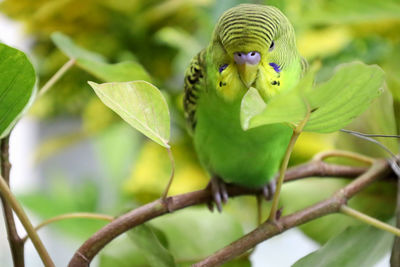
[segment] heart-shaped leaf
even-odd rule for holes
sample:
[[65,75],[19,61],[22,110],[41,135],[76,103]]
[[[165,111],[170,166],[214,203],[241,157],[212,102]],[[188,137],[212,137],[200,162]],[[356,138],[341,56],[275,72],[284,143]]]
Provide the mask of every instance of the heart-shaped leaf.
[[31,63],[24,53],[16,49],[0,43],[0,122],[0,138],[7,136],[23,112],[33,100],[36,90],[35,84],[36,78],[34,69]]
[[311,89],[312,83],[309,82],[313,75],[307,75],[297,86],[287,93],[283,93],[271,99],[263,110],[260,110],[260,105],[256,103],[261,98],[254,89],[249,89],[242,101],[241,114],[241,120],[242,126],[245,130],[266,124],[281,123],[288,123],[296,126],[305,116],[307,111],[307,105],[313,111],[303,131],[325,133],[334,132],[344,127],[348,124],[356,117],[366,110],[372,101],[381,94],[384,81],[384,73],[381,68],[375,65],[369,66],[359,62],[341,65],[330,80]]
[[304,102],[304,96],[306,91],[311,89],[314,76],[314,72],[309,72],[298,84],[294,89],[289,92],[286,92],[272,99],[267,105],[261,97],[256,88],[250,88],[243,98],[241,105],[241,122],[242,126],[245,130],[262,125],[284,122],[301,121],[306,114],[307,108]]
[[128,232],[128,235],[134,243],[141,251],[151,264],[151,266],[167,267],[171,267],[176,266],[173,257],[169,251],[165,248],[157,237],[155,233],[155,228],[150,225],[144,224],[134,228]]
[[149,83],[144,81],[136,81],[132,82],[122,82],[98,84],[91,82],[88,83],[103,102],[105,104],[132,126],[154,141],[163,146],[169,148],[170,126],[170,117],[167,104],[162,94],[156,87]]
[[167,238],[169,250],[177,260],[188,259],[199,259],[204,258],[237,239],[243,235],[243,230],[239,221],[227,213],[223,213],[216,216],[204,209],[196,208],[190,208],[183,211],[174,213],[169,216],[159,217],[152,221],[152,225],[164,232]]
[[52,40],[63,53],[71,59],[75,59],[77,66],[97,77],[105,82],[120,82],[138,80],[152,81],[146,70],[139,63],[132,61],[126,61],[114,64],[107,63],[105,58],[101,55],[83,48],[75,44],[72,39],[62,33],[56,32],[51,35]]

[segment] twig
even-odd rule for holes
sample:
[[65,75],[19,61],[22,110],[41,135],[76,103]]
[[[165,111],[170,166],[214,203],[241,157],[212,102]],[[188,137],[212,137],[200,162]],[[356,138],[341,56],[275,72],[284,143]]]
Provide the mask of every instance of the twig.
[[[157,200],[131,211],[119,217],[101,229],[85,242],[76,252],[69,263],[69,267],[79,267],[88,266],[96,254],[106,245],[119,235],[134,227],[164,214],[190,206],[209,202],[212,198],[209,188],[201,190],[166,198],[166,202]],[[364,167],[355,167],[336,165],[321,162],[311,161],[310,163],[297,166],[288,170],[285,177],[285,182],[297,180],[302,178],[315,176],[328,177],[355,177],[365,172],[368,169]],[[260,194],[262,190],[257,190],[228,185],[227,188],[230,197],[249,194]]]
[[276,186],[276,190],[273,197],[270,213],[268,219],[270,221],[274,221],[276,220],[281,190],[285,175],[293,148],[304,127],[308,121],[311,113],[307,104],[307,113],[305,117],[295,128],[292,135],[287,148],[279,171],[279,175]]
[[315,155],[313,159],[321,161],[330,157],[343,157],[355,160],[364,163],[371,165],[374,161],[374,159],[370,157],[360,154],[354,152],[338,150],[330,150],[328,151],[324,151],[319,153]]
[[340,212],[356,219],[370,225],[382,230],[389,232],[395,235],[400,237],[400,229],[397,228],[378,220],[358,211],[353,209],[346,205],[342,205],[340,209]]
[[44,86],[40,89],[38,97],[40,97],[42,96],[56,83],[66,72],[68,70],[76,63],[76,60],[73,58],[69,60],[48,80]]
[[341,129],[340,131],[350,134],[357,137],[368,141],[374,143],[384,150],[390,155],[391,155],[391,158],[388,159],[391,167],[398,177],[400,177],[400,167],[397,163],[397,159],[398,160],[395,154],[388,149],[385,145],[378,141],[370,137],[369,136],[369,135],[358,132],[353,131],[349,130]]
[[9,203],[19,219],[24,227],[39,255],[43,262],[46,267],[51,267],[55,266],[53,262],[43,244],[26,214],[21,206],[15,197],[10,190],[6,182],[2,176],[0,176],[0,191],[4,199]]
[[167,185],[162,195],[161,199],[165,201],[168,195],[169,190],[172,184],[173,179],[175,174],[175,163],[174,158],[172,153],[171,148],[167,148],[168,154],[171,164],[171,174]]
[[[67,219],[77,219],[75,218],[84,219],[91,219],[102,220],[110,222],[115,219],[114,218],[114,217],[108,215],[91,213],[79,212],[81,213],[72,213],[64,214],[57,216],[51,218],[44,221],[35,227],[35,231],[37,231],[43,227],[49,224],[59,221]],[[27,234],[24,238],[22,238],[23,242],[26,242],[29,237]]]
[[377,145],[387,152],[392,158],[396,158],[396,155],[395,155],[384,145],[378,141],[372,138],[365,134],[349,130],[342,129],[339,131],[346,133],[347,133],[360,138],[376,144]]
[[347,200],[378,179],[384,177],[390,169],[387,162],[382,160],[377,160],[374,164],[368,171],[342,189],[337,192],[330,198],[302,210],[280,218],[280,219],[273,222],[268,221],[236,241],[200,262],[193,265],[193,267],[205,267],[218,266],[242,254],[248,250],[254,247],[261,242],[281,233],[291,228],[305,223],[328,214],[339,212],[342,206],[346,204]]
[[[11,207],[1,193],[2,207],[3,205],[3,211],[7,232],[8,240],[13,260],[14,267],[24,267],[24,244],[17,232],[13,212]],[[1,176],[3,176],[5,181],[8,186],[10,185],[10,176],[11,164],[9,160],[9,141],[10,135],[0,140],[0,152],[1,172]]]
[[348,130],[344,129],[341,129],[342,132],[351,133],[349,132],[353,133],[367,137],[375,137],[392,138],[400,138],[400,135],[394,135],[378,134],[368,134],[355,131]]

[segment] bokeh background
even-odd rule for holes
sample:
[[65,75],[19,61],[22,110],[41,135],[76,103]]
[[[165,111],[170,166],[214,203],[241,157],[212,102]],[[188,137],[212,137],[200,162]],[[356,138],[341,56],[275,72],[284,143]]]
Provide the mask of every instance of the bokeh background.
[[[172,149],[176,163],[176,175],[170,193],[177,194],[203,188],[208,182],[208,176],[199,165],[182,115],[182,92],[184,71],[193,56],[208,43],[215,23],[223,11],[239,3],[259,3],[278,6],[287,16],[295,27],[299,51],[310,63],[320,67],[317,81],[327,80],[337,65],[356,60],[381,66],[386,71],[387,85],[385,93],[358,119],[346,128],[371,133],[397,134],[400,115],[400,0],[311,0],[232,1],[200,0],[52,0],[1,0],[0,5],[0,40],[28,53],[36,68],[41,86],[68,60],[49,39],[56,30],[68,35],[81,46],[104,55],[112,63],[131,59],[142,64],[150,75],[153,83],[165,93],[172,115]],[[36,102],[28,114],[17,126],[11,137],[12,187],[35,223],[62,213],[82,211],[104,213],[116,216],[159,197],[169,177],[170,165],[166,151],[131,128],[101,102],[88,85],[86,81],[101,81],[75,66],[43,97]],[[256,202],[253,196],[229,200],[222,215],[208,212],[206,207],[190,208],[154,221],[152,226],[181,265],[185,266],[213,252],[256,226]],[[332,215],[290,231],[259,246],[252,255],[238,260],[229,266],[262,266],[285,267],[314,250],[345,228],[358,222],[340,215]],[[86,220],[72,220],[54,224],[41,231],[45,241],[58,266],[64,266],[78,246],[105,223]],[[335,148],[346,149],[377,157],[387,156],[382,150],[372,144],[341,133],[322,135],[306,133],[300,138],[291,161],[292,165],[307,161],[317,152]],[[285,213],[293,212],[327,197],[345,184],[346,180],[314,178],[291,183],[284,186],[282,203]],[[349,203],[353,206],[384,221],[393,217],[395,206],[395,183],[381,183],[370,188]],[[97,257],[94,266],[148,266],[148,258],[128,236],[114,242]],[[1,223],[0,261],[11,264],[3,223]],[[26,255],[27,266],[42,266],[29,241]],[[393,139],[381,139],[394,153],[398,153],[398,142]],[[385,257],[376,262],[376,266],[388,266],[388,249]],[[267,216],[268,204],[264,203],[264,215]]]

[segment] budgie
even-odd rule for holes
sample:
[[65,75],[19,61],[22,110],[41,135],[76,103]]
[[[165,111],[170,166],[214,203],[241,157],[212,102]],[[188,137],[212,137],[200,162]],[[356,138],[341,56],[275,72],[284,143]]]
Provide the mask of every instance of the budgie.
[[255,188],[263,188],[265,192],[271,194],[273,189],[273,178],[278,169],[293,131],[288,125],[276,124],[263,126],[245,131],[241,128],[240,119],[241,100],[248,89],[254,86],[266,103],[277,94],[290,89],[297,83],[307,68],[307,63],[300,55],[297,49],[294,30],[290,22],[280,10],[271,6],[251,4],[242,4],[225,11],[218,20],[212,35],[212,39],[207,48],[199,52],[192,60],[185,73],[184,88],[184,104],[185,116],[193,136],[195,148],[201,163],[211,176],[210,182],[214,200],[220,212],[223,203],[227,201],[226,183]]

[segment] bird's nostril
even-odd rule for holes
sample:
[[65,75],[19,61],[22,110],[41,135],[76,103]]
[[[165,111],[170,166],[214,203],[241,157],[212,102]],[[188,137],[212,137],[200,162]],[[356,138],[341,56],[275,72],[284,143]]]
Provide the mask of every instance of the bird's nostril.
[[241,57],[241,53],[237,53],[238,56]]
[[251,52],[250,56],[251,54],[251,56],[255,56],[255,52]]

